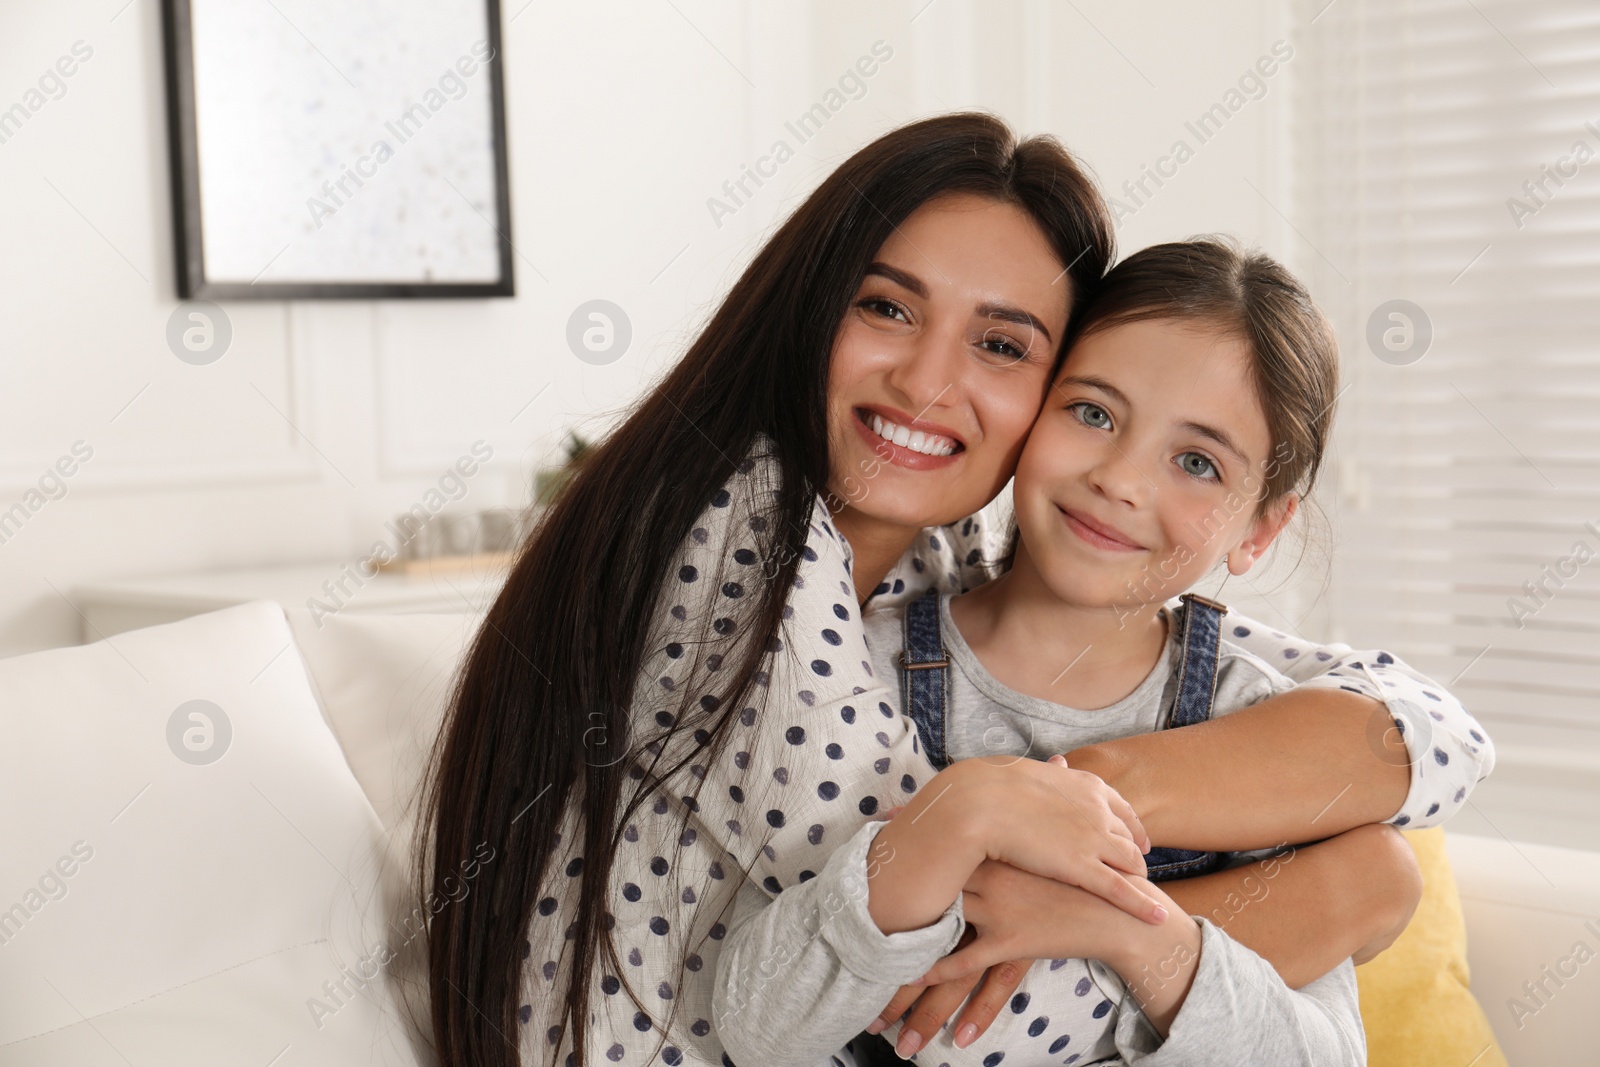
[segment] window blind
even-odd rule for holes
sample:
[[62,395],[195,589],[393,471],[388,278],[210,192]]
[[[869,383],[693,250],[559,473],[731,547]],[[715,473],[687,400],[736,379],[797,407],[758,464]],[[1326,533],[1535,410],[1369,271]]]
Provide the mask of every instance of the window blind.
[[1294,100],[1295,202],[1290,216],[1304,241],[1301,264],[1340,334],[1345,379],[1330,486],[1338,541],[1332,554],[1329,615],[1341,640],[1392,648],[1451,688],[1487,725],[1553,727],[1600,754],[1600,3],[1581,0],[1311,0],[1297,13],[1297,49],[1304,58]]

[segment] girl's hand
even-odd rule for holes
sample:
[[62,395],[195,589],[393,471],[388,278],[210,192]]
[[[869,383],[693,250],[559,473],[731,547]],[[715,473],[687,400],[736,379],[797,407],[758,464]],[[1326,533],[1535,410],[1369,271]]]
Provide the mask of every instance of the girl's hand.
[[[1125,967],[1163,956],[1165,922],[1157,926],[1133,921],[1125,912],[1085,890],[1020,870],[1005,863],[987,861],[974,872],[962,896],[965,920],[976,929],[975,939],[936,962],[912,987],[935,986],[973,978],[995,964],[1021,960],[1081,958],[1102,960],[1132,980]],[[1187,937],[1193,923],[1172,900],[1153,883],[1137,877],[1141,890],[1164,904]]]
[[[995,762],[983,757],[960,761],[950,769],[960,768],[971,791],[962,803],[974,803],[981,813],[975,829],[987,859],[1083,889],[1148,924],[1159,925],[1168,917],[1164,894],[1160,901],[1130,880],[1136,878],[1148,886],[1143,855],[1151,845],[1138,817],[1126,800],[1094,773],[1069,768],[1065,756],[1053,755],[1046,762],[1026,759]],[[939,800],[936,795],[923,810]],[[908,807],[919,804],[920,795]],[[1038,953],[1016,953],[1036,957]]]

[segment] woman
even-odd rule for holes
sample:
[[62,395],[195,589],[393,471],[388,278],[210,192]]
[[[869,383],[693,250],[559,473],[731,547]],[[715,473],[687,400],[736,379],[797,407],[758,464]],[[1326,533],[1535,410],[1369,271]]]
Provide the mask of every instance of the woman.
[[[724,1058],[710,1023],[709,986],[725,918],[739,892],[782,892],[851,840],[864,820],[934,776],[892,694],[862,666],[861,602],[978,584],[1001,554],[987,505],[1006,483],[1040,404],[1072,312],[1112,258],[1111,225],[1103,202],[1071,158],[1047,138],[1017,143],[998,120],[956,114],[897,129],[856,154],[820,186],[759,252],[683,360],[591,457],[526,544],[468,656],[442,732],[428,791],[417,889],[434,892],[480,841],[497,847],[492,881],[437,914],[429,930],[430,988],[437,1049],[443,1065],[533,1061],[715,1063]],[[1375,683],[1337,677],[1229,717],[1232,735],[1197,767],[1193,740],[1173,759],[1146,737],[1068,755],[1109,782],[1094,802],[1104,819],[1143,820],[1153,843],[1197,848],[1241,819],[1270,834],[1308,814],[1253,810],[1251,800],[1288,793],[1329,807],[1315,829],[1332,833],[1369,822],[1442,820],[1476,781],[1471,760],[1456,758],[1451,790],[1431,768],[1373,757],[1417,741],[1382,737],[1391,717],[1360,689],[1424,699],[1423,684],[1393,662],[1366,665]],[[1252,649],[1314,675],[1344,664],[1259,629]],[[806,715],[842,717],[863,739],[837,755],[805,745]],[[1192,910],[1239,884],[1236,870],[1193,880],[1173,897]],[[1035,797],[1021,779],[996,781],[993,828]],[[1471,720],[1432,686],[1435,734],[1465,737]],[[1281,935],[1292,919],[1266,901],[1239,922]],[[1279,899],[1340,903],[1340,885],[1304,884]],[[942,205],[915,234],[908,223],[934,201]],[[1286,959],[1324,950],[1290,943]]]

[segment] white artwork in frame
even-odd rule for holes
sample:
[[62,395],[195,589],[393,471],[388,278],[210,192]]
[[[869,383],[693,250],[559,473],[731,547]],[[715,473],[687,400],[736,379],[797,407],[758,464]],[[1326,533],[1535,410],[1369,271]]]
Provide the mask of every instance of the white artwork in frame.
[[264,298],[512,295],[513,290],[498,2],[484,0],[166,0],[168,80],[178,230],[180,293],[184,298]]

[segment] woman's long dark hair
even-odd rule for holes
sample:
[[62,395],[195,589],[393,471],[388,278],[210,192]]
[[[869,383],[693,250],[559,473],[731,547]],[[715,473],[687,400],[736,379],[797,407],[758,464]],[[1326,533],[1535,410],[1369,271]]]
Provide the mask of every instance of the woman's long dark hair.
[[[665,738],[694,731],[693,755],[717,757],[732,713],[746,705],[769,635],[776,635],[818,495],[829,483],[827,382],[834,337],[869,263],[889,234],[919,206],[941,194],[970,193],[1017,205],[1036,221],[1071,274],[1073,310],[1112,257],[1112,224],[1101,196],[1075,160],[1051,137],[1016,140],[1006,124],[989,115],[962,112],[896,128],[858,152],[827,177],[760,250],[685,355],[629,417],[597,446],[521,547],[505,585],[472,643],[449,703],[422,794],[413,887],[421,900],[452,899],[428,923],[427,981],[436,1050],[442,1067],[516,1065],[524,939],[543,888],[556,879],[580,886],[562,1020],[582,1066],[596,961],[616,958],[607,906],[611,868],[627,819],[668,771],[655,769]],[[740,632],[764,637],[744,642],[739,657],[711,665],[718,695],[702,701],[685,685],[679,713],[650,717],[631,707],[666,571],[701,513],[756,442],[759,433],[771,438],[780,475],[761,554],[776,565],[741,604]],[[553,869],[564,813],[577,808],[582,862],[577,872]],[[484,842],[496,851],[465,896],[449,891]]]

